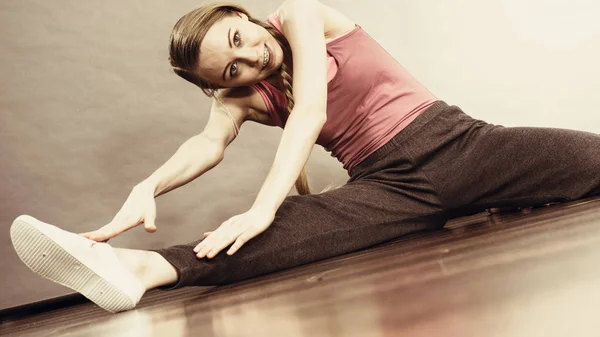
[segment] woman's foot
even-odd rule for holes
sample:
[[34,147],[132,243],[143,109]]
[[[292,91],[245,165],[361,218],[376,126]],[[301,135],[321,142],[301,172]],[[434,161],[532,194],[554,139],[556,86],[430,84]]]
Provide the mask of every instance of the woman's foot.
[[106,243],[99,243],[40,221],[32,217],[24,215],[18,217],[13,223],[10,230],[12,243],[20,259],[32,270],[43,277],[70,288],[80,293],[101,307],[111,312],[118,312],[134,308],[146,290],[145,286],[131,270],[121,261],[112,247]]

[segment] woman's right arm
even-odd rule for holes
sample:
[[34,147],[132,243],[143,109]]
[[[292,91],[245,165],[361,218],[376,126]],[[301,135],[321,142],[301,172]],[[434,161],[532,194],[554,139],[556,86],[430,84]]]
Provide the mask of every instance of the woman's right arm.
[[[146,232],[155,232],[156,205],[154,199],[157,196],[177,188],[195,179],[219,164],[223,158],[225,149],[237,136],[232,119],[239,128],[250,114],[250,104],[251,96],[240,93],[240,89],[225,91],[221,98],[222,104],[214,100],[206,127],[200,134],[192,137],[182,144],[169,160],[146,179],[134,187],[125,202],[112,221],[98,230],[80,234],[95,241],[105,241],[144,222]],[[231,113],[231,119],[227,112]]]
[[214,99],[208,121],[202,133],[191,138],[181,145],[174,155],[141,184],[147,185],[154,190],[154,196],[158,196],[175,189],[192,181],[219,164],[223,160],[225,148],[237,137],[237,130],[250,116],[253,110],[262,110],[263,100],[254,89],[246,87],[225,89],[218,96],[220,100]]
[[232,142],[235,137],[233,126],[227,115],[224,116],[219,114],[211,114],[205,130],[201,133],[189,139],[179,147],[173,156],[151,175],[139,184],[146,185],[153,190],[154,196],[158,196],[166,193],[186,184],[195,179],[219,164],[223,158],[225,152],[225,148]]

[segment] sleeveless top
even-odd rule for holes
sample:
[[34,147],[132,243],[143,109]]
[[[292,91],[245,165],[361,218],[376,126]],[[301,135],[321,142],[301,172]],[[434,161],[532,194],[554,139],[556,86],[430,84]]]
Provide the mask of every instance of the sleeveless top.
[[[436,102],[437,98],[413,77],[383,48],[358,25],[353,30],[326,43],[328,80],[327,97],[327,120],[322,129],[316,142],[342,163],[344,168],[349,171],[355,166],[386,143],[415,119],[419,115]],[[265,80],[251,86],[262,96],[274,125],[284,128],[288,118],[287,101],[284,93]],[[274,14],[270,16],[267,22],[282,33],[281,23],[278,17]]]

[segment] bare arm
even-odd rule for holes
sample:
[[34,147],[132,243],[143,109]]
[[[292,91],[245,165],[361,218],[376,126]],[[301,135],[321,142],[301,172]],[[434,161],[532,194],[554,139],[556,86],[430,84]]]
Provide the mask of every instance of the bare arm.
[[154,196],[158,196],[184,185],[197,178],[217,165],[223,158],[223,149],[214,141],[207,137],[203,134],[199,134],[189,139],[179,147],[170,159],[166,162],[141,184],[151,185],[154,192]]
[[[105,241],[143,223],[146,231],[154,233],[157,229],[155,225],[156,211],[155,197],[190,182],[215,166],[223,159],[225,149],[236,137],[234,126],[221,104],[213,103],[209,120],[203,132],[182,144],[173,156],[149,177],[134,187],[127,199],[110,223],[97,230],[81,234],[89,239],[97,241]],[[243,103],[246,98],[243,96],[230,99],[222,99],[238,126],[242,125],[250,109]]]
[[[191,138],[181,145],[171,158],[142,183],[152,187],[155,197],[187,184],[216,166],[222,161],[226,147],[236,138],[235,129],[223,105],[214,99],[209,119],[203,132]],[[246,119],[248,109],[245,96],[234,98],[227,98],[227,91],[221,99],[231,114],[239,128]]]
[[273,165],[255,201],[250,210],[227,220],[213,232],[205,234],[206,238],[193,249],[198,258],[212,258],[227,246],[234,243],[227,251],[228,255],[234,254],[249,240],[266,230],[273,222],[277,210],[291,189],[302,168],[305,164],[326,120],[327,79],[326,74],[326,55],[324,31],[324,14],[322,5],[315,0],[287,0],[280,8],[278,12],[284,34],[288,40],[292,49],[293,63],[293,82],[295,106],[286,123]]
[[321,5],[315,0],[288,0],[280,8],[278,13],[282,23],[283,31],[291,46],[293,57],[293,82],[295,106],[285,126],[275,159],[271,169],[257,197],[253,207],[275,212],[281,204],[291,189],[302,168],[306,162],[326,120],[326,106],[327,88],[324,28],[324,20]]

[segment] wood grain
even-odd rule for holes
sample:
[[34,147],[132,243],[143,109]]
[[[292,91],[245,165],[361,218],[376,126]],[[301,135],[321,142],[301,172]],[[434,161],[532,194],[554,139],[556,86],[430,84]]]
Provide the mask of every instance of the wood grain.
[[600,334],[600,320],[596,319],[600,292],[600,198],[537,209],[528,214],[513,213],[492,215],[480,214],[453,220],[442,230],[414,235],[377,247],[229,286],[213,288],[188,288],[175,291],[150,291],[143,299],[136,310],[112,315],[88,302],[47,309],[41,313],[6,316],[2,320],[0,334],[11,336],[323,336],[592,336]]

